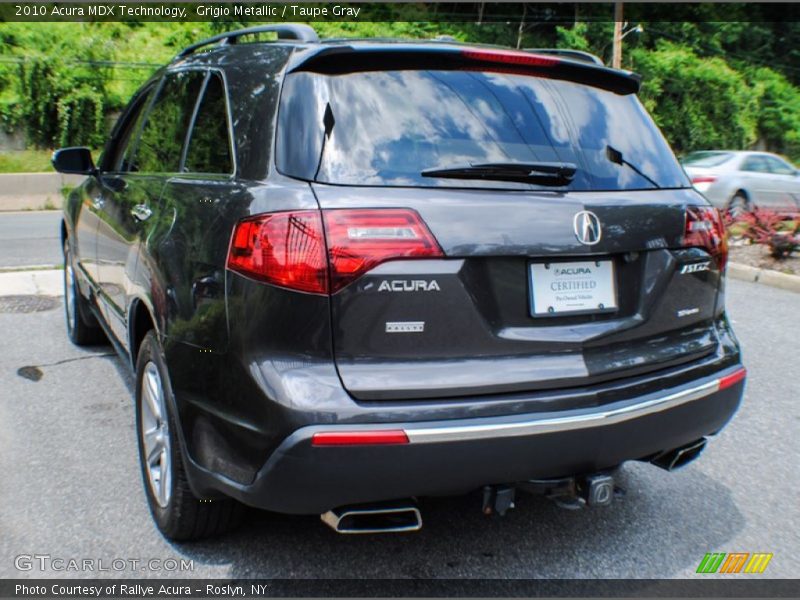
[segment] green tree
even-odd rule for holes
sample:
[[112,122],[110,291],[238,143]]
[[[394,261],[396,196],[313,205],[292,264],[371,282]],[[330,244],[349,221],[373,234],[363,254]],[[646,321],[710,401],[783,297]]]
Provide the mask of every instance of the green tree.
[[759,108],[757,112],[757,130],[759,139],[770,150],[787,155],[795,161],[800,160],[800,89],[793,85],[781,74],[769,68],[764,67],[748,72],[748,78],[759,99]]
[[712,148],[747,148],[757,140],[757,112],[761,91],[750,86],[744,76],[732,68],[721,58],[698,57],[690,48],[669,42],[660,42],[655,50],[634,49],[630,56],[634,69],[643,76],[644,82],[640,96],[675,149],[680,152]]

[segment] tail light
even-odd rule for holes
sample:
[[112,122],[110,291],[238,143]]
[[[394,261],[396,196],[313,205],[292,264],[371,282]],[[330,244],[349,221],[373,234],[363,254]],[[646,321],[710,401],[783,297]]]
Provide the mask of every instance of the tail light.
[[328,278],[323,229],[319,211],[282,212],[260,215],[240,221],[235,228],[228,256],[228,268],[232,270],[260,280],[299,291],[324,294],[328,292]]
[[696,176],[691,178],[691,183],[698,191],[703,192],[707,191],[710,186],[717,180],[717,176],[712,176]]
[[423,221],[415,211],[404,209],[344,209],[323,211],[326,231],[331,275],[331,293],[336,292],[379,264],[392,259],[405,258],[431,258],[444,256],[443,252]]
[[235,228],[228,256],[228,268],[253,278],[291,289],[318,294],[335,293],[380,263],[395,259],[443,257],[443,253],[435,239],[417,213],[407,209],[337,209],[321,211],[303,211],[271,213],[244,219]]
[[696,176],[691,179],[692,185],[705,183],[709,184],[714,182],[717,180],[717,176]]
[[724,269],[727,261],[728,253],[727,239],[723,222],[716,208],[692,206],[687,208],[683,245],[687,247],[702,247],[716,260],[720,272]]

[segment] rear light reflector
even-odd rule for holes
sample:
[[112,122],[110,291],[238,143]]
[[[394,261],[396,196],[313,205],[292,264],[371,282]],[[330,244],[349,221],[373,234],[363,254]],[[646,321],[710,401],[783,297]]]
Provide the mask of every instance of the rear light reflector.
[[552,67],[558,65],[561,61],[557,58],[549,56],[544,56],[531,53],[522,52],[491,50],[463,50],[462,55],[466,58],[472,60],[504,64],[509,65],[541,67]]
[[702,193],[706,193],[713,183],[717,180],[717,176],[696,176],[691,179],[691,182],[695,189]]
[[240,221],[235,228],[228,256],[228,268],[244,275],[283,287],[306,292],[324,294],[328,293],[328,277],[323,230],[319,210],[282,212],[259,215]]
[[717,209],[703,206],[689,206],[686,212],[685,229],[683,243],[684,247],[700,247],[706,250],[717,261],[717,266],[720,271],[724,270],[727,261],[728,253],[727,238],[724,225]]
[[746,378],[747,373],[745,368],[742,368],[729,375],[723,377],[719,379],[719,391],[723,390],[733,386]]
[[696,176],[691,179],[691,183],[694,185],[699,184],[708,184],[713,183],[717,180],[717,176]]
[[379,445],[408,444],[409,440],[404,430],[378,430],[376,431],[323,432],[314,433],[312,437],[312,446],[341,446],[364,445]]
[[331,294],[336,292],[379,264],[394,259],[425,258],[436,258],[445,256],[436,240],[416,212],[408,209],[335,209],[323,211],[331,276]]

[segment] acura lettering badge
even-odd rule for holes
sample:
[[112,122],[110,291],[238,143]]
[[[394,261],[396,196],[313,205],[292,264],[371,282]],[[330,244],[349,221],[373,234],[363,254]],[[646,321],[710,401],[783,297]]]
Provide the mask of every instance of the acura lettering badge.
[[581,211],[575,214],[573,222],[574,228],[574,232],[577,238],[582,244],[589,245],[593,245],[599,242],[601,238],[601,226],[598,217],[593,213],[589,211]]

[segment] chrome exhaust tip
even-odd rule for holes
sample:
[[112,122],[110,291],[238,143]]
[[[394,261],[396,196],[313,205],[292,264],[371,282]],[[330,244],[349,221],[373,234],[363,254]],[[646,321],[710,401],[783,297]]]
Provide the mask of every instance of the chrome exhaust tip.
[[370,505],[341,507],[327,512],[321,515],[321,520],[335,531],[342,534],[362,534],[407,532],[420,530],[422,526],[421,514],[418,508],[412,504],[393,505]]
[[706,438],[701,439],[685,446],[662,453],[651,460],[651,463],[659,467],[668,471],[672,471],[683,467],[696,459],[701,453],[705,447],[707,442]]

